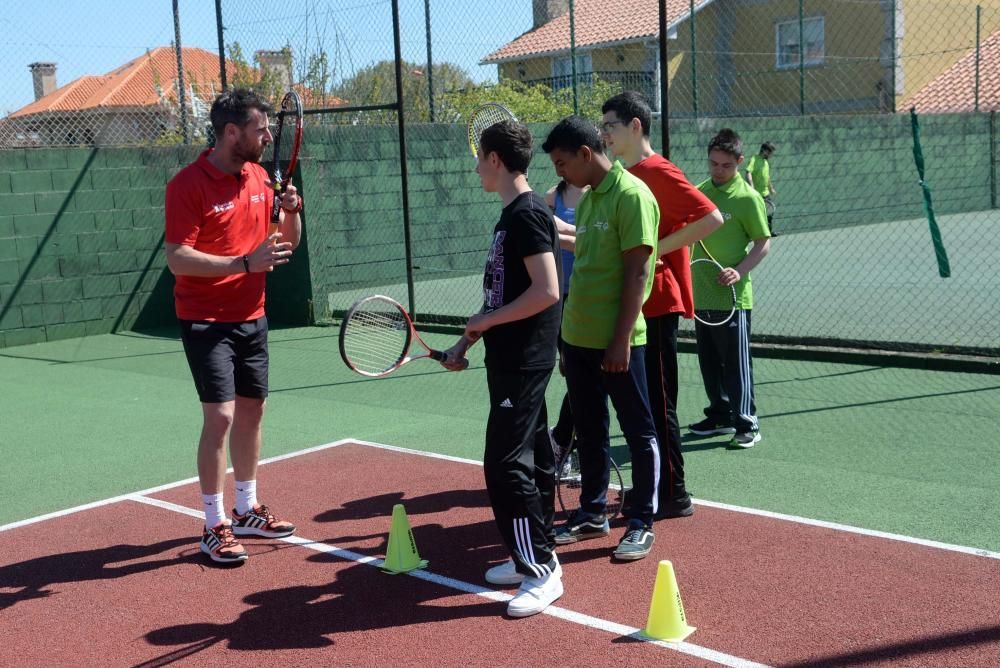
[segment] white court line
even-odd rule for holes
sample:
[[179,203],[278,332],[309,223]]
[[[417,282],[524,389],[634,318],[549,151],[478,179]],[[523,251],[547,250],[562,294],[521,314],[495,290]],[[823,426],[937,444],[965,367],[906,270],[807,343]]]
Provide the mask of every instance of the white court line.
[[[0,526],[1,532],[61,517],[127,500],[134,496],[152,494],[185,485],[198,482],[198,477],[193,477],[134,492],[124,494],[25,519],[6,524]],[[261,460],[259,464],[269,463],[307,454],[342,445],[357,442],[351,439],[343,439],[337,441],[287,454]],[[227,473],[232,473],[233,469],[231,467],[227,469]]]
[[[897,541],[987,558],[1000,560],[1000,553],[980,548],[970,547],[925,539],[827,521],[722,503],[691,498],[693,502],[697,505],[818,527],[844,532]],[[359,440],[353,442],[367,446],[397,452],[444,459],[451,461],[475,465],[481,467],[483,463],[472,460],[443,455]]]
[[[924,539],[821,520],[716,502],[696,499],[692,499],[695,504],[703,506],[829,529],[837,531],[907,543],[996,560],[1000,560],[1000,552]],[[260,464],[277,462],[347,444],[357,444],[380,449],[482,467],[482,463],[474,460],[348,438],[261,460]],[[0,532],[127,500],[130,496],[151,494],[198,481],[196,477],[183,480],[50,513],[0,526]]]
[[[654,645],[733,668],[767,668],[767,664],[761,664],[688,642],[671,643],[644,638],[640,629],[595,617],[554,605],[548,607],[543,613],[572,623]],[[508,602],[512,595],[420,569],[405,574],[431,583],[478,596],[496,602]],[[328,554],[344,560],[381,568],[385,560],[354,552],[325,543],[293,535],[278,540],[322,553]],[[205,519],[202,511],[138,494],[126,495],[124,499],[149,505],[190,516]]]

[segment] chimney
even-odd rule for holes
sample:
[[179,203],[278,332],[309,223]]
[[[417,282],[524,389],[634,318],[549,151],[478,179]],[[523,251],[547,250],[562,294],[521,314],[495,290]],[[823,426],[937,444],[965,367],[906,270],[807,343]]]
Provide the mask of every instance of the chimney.
[[261,68],[269,71],[276,76],[282,91],[287,91],[291,89],[292,85],[292,55],[289,49],[281,50],[259,50],[255,53],[256,59]]
[[569,11],[569,0],[532,0],[533,10],[533,29],[536,29]]
[[36,62],[29,65],[32,74],[34,89],[35,101],[55,91],[57,87],[56,78],[56,63],[40,62]]

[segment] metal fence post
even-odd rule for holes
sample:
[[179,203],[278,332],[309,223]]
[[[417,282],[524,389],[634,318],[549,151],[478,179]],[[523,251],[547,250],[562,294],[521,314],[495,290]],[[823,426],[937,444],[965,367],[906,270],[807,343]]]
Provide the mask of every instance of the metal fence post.
[[219,55],[220,79],[223,93],[227,88],[227,82],[226,61],[224,39],[224,29],[222,19],[222,0],[215,0],[215,4],[217,27],[217,32]]
[[402,66],[399,6],[399,0],[392,0],[391,5],[392,9],[396,104],[400,159],[400,171],[404,242],[406,258],[406,266],[409,310],[414,319],[418,318],[415,299],[410,212],[408,189],[408,176],[405,131],[404,102],[402,82]]
[[572,86],[573,113],[577,115],[579,111],[578,102],[577,75],[576,53],[575,32],[575,11],[574,0],[569,0],[570,43],[570,56],[571,64]]
[[660,88],[661,102],[660,106],[661,122],[661,147],[662,155],[669,159],[670,155],[669,114],[669,76],[667,47],[668,43],[667,26],[667,15],[666,0],[659,0],[659,50]]
[[892,14],[891,19],[891,34],[892,38],[891,55],[891,81],[892,85],[891,98],[891,108],[894,115],[897,111],[897,62],[898,58],[897,31],[897,2],[894,0],[891,4],[891,10]]
[[435,122],[434,96],[433,87],[433,70],[432,47],[431,28],[430,5],[430,0],[424,0],[427,63],[428,98],[429,110],[429,119],[431,123]]
[[799,52],[799,83],[800,111],[800,115],[805,115],[805,86],[804,39],[804,0],[799,0],[798,4],[799,8],[799,38],[798,42]]
[[974,84],[974,111],[979,113],[980,107],[980,85],[981,41],[981,19],[982,9],[981,5],[976,5],[976,42],[975,61]]
[[694,0],[689,0],[689,18],[690,30],[691,52],[691,69],[692,91],[692,109],[694,118],[698,118],[698,93],[696,35],[695,15]]
[[989,128],[990,146],[990,193],[991,209],[998,209],[997,198],[997,181],[998,159],[998,147],[997,136],[998,132],[997,123],[997,112],[994,110],[990,112],[990,124]]
[[175,40],[175,47],[177,63],[178,76],[177,80],[178,84],[178,96],[180,107],[181,120],[183,143],[186,145],[190,143],[184,76],[182,51],[179,18],[178,0],[172,0]]

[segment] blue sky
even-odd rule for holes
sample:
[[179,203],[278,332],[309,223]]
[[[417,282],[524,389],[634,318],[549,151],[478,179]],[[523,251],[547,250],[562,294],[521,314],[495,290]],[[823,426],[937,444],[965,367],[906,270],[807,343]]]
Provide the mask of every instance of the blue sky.
[[[17,12],[0,14],[0,117],[34,101],[30,62],[57,62],[57,80],[60,87],[85,74],[104,74],[153,48],[170,44],[174,38],[172,0],[35,0],[18,6]],[[339,78],[392,55],[391,3],[387,0],[291,0],[281,3],[241,0],[223,0],[225,42],[239,41],[246,55],[260,49],[281,48],[286,42],[307,51],[325,50],[329,54]],[[457,63],[477,81],[496,80],[496,67],[476,65],[484,55],[531,28],[531,0],[430,0],[434,61]],[[182,45],[200,47],[216,52],[218,42],[213,0],[179,0]],[[401,42],[404,59],[426,63],[424,0],[400,0]],[[284,9],[284,15],[262,14],[262,10]]]

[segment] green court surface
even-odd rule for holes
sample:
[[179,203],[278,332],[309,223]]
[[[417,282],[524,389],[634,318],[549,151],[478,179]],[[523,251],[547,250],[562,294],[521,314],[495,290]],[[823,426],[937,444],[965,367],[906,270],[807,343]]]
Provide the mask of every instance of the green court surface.
[[[728,503],[996,551],[1000,549],[1000,466],[996,446],[1000,424],[1000,376],[965,374],[759,358],[755,364],[762,442],[752,450],[730,450],[723,439],[685,442],[688,488],[699,499]],[[0,354],[4,466],[0,470],[0,486],[5,492],[1,524],[193,476],[201,412],[178,339],[123,333],[5,349]],[[387,379],[365,379],[348,372],[338,355],[336,327],[281,330],[272,333],[272,392],[265,424],[264,456],[272,456],[349,437],[476,459],[481,458],[487,397],[480,347],[473,349],[473,366],[462,374],[447,373],[431,361],[417,361]],[[681,354],[681,423],[699,420],[703,397],[696,357]],[[564,384],[556,374],[549,387],[550,411],[556,410]],[[623,440],[613,425],[615,458],[628,459]],[[266,476],[261,481],[262,493],[280,505],[281,490],[268,491]],[[448,345],[452,335],[428,334],[431,345]]]

